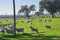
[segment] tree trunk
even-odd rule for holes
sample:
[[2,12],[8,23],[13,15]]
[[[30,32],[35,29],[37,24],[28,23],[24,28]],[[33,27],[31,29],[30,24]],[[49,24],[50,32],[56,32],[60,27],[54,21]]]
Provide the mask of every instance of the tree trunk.
[[52,15],[52,18],[55,17],[55,13],[50,14]]
[[38,16],[38,22],[40,22],[40,16]]
[[29,20],[29,13],[27,13],[26,15],[28,22]]
[[29,15],[28,17],[28,22],[29,20]]

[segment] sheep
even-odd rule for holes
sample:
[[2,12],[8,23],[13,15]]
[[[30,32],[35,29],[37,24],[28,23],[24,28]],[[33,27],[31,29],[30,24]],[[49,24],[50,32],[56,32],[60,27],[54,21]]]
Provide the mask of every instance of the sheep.
[[17,32],[23,32],[24,34],[24,28],[16,28]]
[[14,29],[14,27],[10,26],[12,27],[7,27],[13,29]]
[[36,31],[38,34],[38,29],[31,26],[30,27],[32,31]]
[[5,19],[6,22],[8,22],[8,19]]
[[6,26],[11,27],[15,26],[13,25],[15,24],[9,24]]
[[24,21],[20,21],[23,23],[24,23]]
[[4,29],[0,29],[0,32],[5,32]]
[[43,21],[46,22],[46,19]]
[[32,21],[28,21],[27,23],[32,23]]
[[0,23],[2,23],[1,20]]
[[47,21],[51,22],[51,18],[50,20]]
[[32,22],[29,23],[31,27],[32,23]]
[[9,35],[9,33],[14,34],[14,29],[10,28],[5,28],[6,31]]
[[41,22],[43,20],[38,20],[38,22]]
[[2,26],[2,29],[0,26],[0,31],[2,34],[3,36],[5,34],[5,30]]
[[34,18],[30,19],[33,20],[33,19]]
[[51,26],[47,25],[45,27],[49,29],[51,29]]
[[0,30],[0,32],[5,33],[5,31],[2,27]]

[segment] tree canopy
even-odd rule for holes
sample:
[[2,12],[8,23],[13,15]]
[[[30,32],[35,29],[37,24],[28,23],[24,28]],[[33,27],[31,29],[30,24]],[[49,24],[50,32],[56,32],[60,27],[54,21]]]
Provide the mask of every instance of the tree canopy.
[[21,5],[21,9],[17,12],[20,13],[25,13],[25,16],[28,17],[29,20],[29,14],[31,11],[35,11],[35,5],[27,6],[29,5],[23,5],[22,7]]
[[[51,17],[54,17],[55,13],[59,11],[60,11],[60,0],[41,0],[40,3],[41,3],[40,6],[42,7],[41,10],[43,8],[47,10],[49,12],[51,12],[49,13],[53,16]],[[44,5],[43,7],[41,6]]]

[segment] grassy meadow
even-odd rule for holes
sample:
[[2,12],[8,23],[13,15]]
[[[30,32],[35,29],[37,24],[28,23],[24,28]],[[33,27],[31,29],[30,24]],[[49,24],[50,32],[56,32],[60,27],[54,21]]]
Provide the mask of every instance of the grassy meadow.
[[[43,21],[38,22],[38,18],[33,18],[33,21],[31,17],[30,20],[32,21],[32,25],[33,27],[38,29],[39,33],[40,34],[35,33],[37,32],[31,31],[30,26],[30,24],[26,22],[28,21],[24,18],[22,18],[17,20],[16,21],[16,28],[24,28],[24,33],[22,32],[16,32],[17,34],[15,37],[13,34],[9,34],[5,32],[6,33],[0,33],[0,40],[60,40],[60,18],[58,18],[41,18],[39,19]],[[1,19],[0,21],[2,24],[6,24],[13,23],[13,19],[9,19],[5,20],[6,19]],[[48,25],[51,26],[51,29],[49,29],[44,26]],[[45,23],[44,19],[47,21]],[[49,21],[50,19],[51,21],[52,22]],[[20,22],[23,21],[25,22]],[[4,26],[7,27],[9,26]]]

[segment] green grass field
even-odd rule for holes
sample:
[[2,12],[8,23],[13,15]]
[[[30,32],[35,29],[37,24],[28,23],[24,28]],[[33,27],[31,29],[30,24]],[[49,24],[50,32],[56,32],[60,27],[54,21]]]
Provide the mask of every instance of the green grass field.
[[[41,18],[42,21],[40,22],[39,23],[37,18],[34,18],[32,21],[32,25],[33,27],[38,29],[39,33],[38,35],[36,32],[31,31],[30,26],[29,28],[30,24],[26,22],[28,21],[27,20],[23,18],[21,19],[19,19],[16,21],[17,25],[16,23],[16,28],[24,28],[24,34],[20,32],[18,34],[18,31],[16,36],[15,36],[12,34],[4,33],[0,33],[0,40],[60,40],[60,18]],[[13,23],[13,20],[12,19],[8,19],[8,21],[7,21],[3,19],[1,20],[0,21],[3,23],[1,24],[6,24]],[[47,29],[45,26],[46,25],[50,25],[51,27],[51,29]],[[51,19],[53,21],[50,22],[47,20]],[[44,22],[44,19],[46,19],[46,22]],[[23,19],[24,23],[21,22]],[[5,27],[7,27],[6,25]],[[31,19],[30,18],[30,20],[31,20]]]

